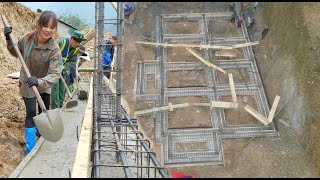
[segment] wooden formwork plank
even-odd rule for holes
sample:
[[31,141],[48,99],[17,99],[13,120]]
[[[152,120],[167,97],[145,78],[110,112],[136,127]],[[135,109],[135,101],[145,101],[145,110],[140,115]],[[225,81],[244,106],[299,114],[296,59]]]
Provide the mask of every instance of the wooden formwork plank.
[[219,67],[211,63],[203,58],[194,51],[192,49],[186,48],[188,52],[195,56],[197,58],[201,61],[208,66],[216,69],[225,74],[226,72],[226,71]]
[[169,109],[171,111],[173,111],[172,104],[171,102],[168,103]]
[[220,57],[228,57],[232,58],[233,57],[237,57],[237,52],[235,51],[231,51],[221,50],[217,50],[219,51],[215,51],[215,56]]
[[227,108],[230,109],[228,108],[233,108],[237,109],[238,107],[238,103],[234,102],[223,102],[215,101],[211,101],[211,107]]
[[233,102],[237,103],[237,99],[235,89],[234,80],[233,82],[233,77],[232,73],[228,73],[229,81],[231,92],[232,97],[233,101]]
[[268,125],[269,124],[268,119],[263,116],[249,105],[247,104],[244,108],[244,109],[258,120],[264,124],[264,125]]
[[[168,106],[165,106],[154,108],[138,111],[135,111],[135,115],[137,116],[139,115],[151,113],[155,112],[168,110],[173,111],[173,109],[183,108],[191,106],[204,107],[210,107],[211,105],[211,103],[190,103],[174,104],[174,105],[170,102],[169,101]],[[237,109],[237,103],[236,105],[232,105],[232,106],[236,106]]]
[[200,44],[199,45],[195,44],[182,44],[176,43],[178,44],[162,43],[148,42],[142,41],[138,41],[135,43],[140,44],[155,46],[160,46],[165,48],[168,47],[180,47],[191,48],[208,49],[220,49],[218,50],[225,49],[233,49],[250,46],[259,44],[259,42],[258,41],[254,42],[244,43],[235,45],[227,46],[208,45],[204,45]]
[[278,105],[280,98],[280,96],[276,95],[276,96],[273,103],[272,107],[269,113],[268,118],[269,123],[271,123],[274,117],[276,109]]
[[147,109],[148,110],[135,111],[135,115],[137,116],[139,115],[151,113],[155,112],[168,110],[172,108],[172,109],[183,108],[190,106],[190,104],[188,103],[185,103],[181,104],[175,104],[170,106],[172,107],[166,106],[164,106],[155,108]]
[[182,17],[195,17],[204,15],[206,16],[217,17],[226,16],[228,17],[232,15],[232,12],[217,12],[213,13],[189,13],[173,14],[165,14],[161,16],[164,18],[169,18],[173,17],[171,18]]
[[79,142],[77,147],[77,151],[74,164],[73,166],[71,178],[88,178],[90,177],[89,170],[89,164],[91,157],[91,146],[93,119],[93,78],[91,78],[89,93],[89,95],[85,112],[81,129],[81,132],[79,138]]

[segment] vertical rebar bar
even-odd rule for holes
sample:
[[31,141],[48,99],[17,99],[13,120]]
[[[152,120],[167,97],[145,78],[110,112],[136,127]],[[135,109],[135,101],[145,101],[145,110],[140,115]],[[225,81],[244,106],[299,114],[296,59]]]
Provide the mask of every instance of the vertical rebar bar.
[[123,15],[124,17],[123,10],[123,2],[117,2],[117,44],[117,51],[116,70],[116,94],[116,118],[121,124],[121,118],[122,120],[121,114],[122,116],[121,109],[121,74],[122,70],[121,66],[122,60],[122,42],[123,24]]
[[[97,58],[96,54],[97,54],[96,48],[97,42],[96,44],[97,38],[97,37],[95,34],[94,41],[94,67],[95,71],[93,75],[93,85],[94,83],[93,90],[94,97],[93,99],[94,103],[93,104],[93,123],[94,127],[97,127],[97,123],[98,119],[97,116],[97,112],[95,111],[96,107],[97,97],[97,90],[95,84],[96,84],[96,80],[95,76],[97,72],[96,71]],[[95,151],[93,159],[93,164],[97,164],[99,161],[99,153]],[[99,4],[95,3],[95,31],[97,28],[97,15],[98,5]],[[92,171],[91,173],[93,177],[97,177],[99,173],[96,167],[93,166]],[[93,140],[93,146],[96,150],[99,146],[98,142],[94,142]],[[97,136],[96,135],[95,131],[94,133],[93,131],[93,137]],[[78,90],[79,92],[79,89]]]

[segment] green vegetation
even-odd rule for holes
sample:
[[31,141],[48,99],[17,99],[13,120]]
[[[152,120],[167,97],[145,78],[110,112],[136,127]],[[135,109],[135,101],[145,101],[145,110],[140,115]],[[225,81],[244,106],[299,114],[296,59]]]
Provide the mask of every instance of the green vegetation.
[[81,19],[79,15],[77,14],[73,14],[66,12],[62,14],[57,18],[60,20],[80,30],[81,31],[85,29],[89,28],[89,24],[86,19]]

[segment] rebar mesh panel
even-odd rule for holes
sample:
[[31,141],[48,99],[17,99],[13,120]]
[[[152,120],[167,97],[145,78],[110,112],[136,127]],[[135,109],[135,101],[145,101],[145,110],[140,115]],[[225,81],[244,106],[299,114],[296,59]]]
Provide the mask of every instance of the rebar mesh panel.
[[[216,133],[211,130],[201,129],[203,130],[199,130],[179,131],[177,130],[168,132],[168,135],[165,144],[166,149],[164,149],[165,160],[165,164],[178,163],[200,163],[205,162],[222,163],[223,157],[222,158],[221,142],[218,138]],[[194,149],[187,149],[182,153],[176,150],[179,143],[184,144],[188,143],[197,145],[198,142],[203,142],[206,146],[203,148],[194,147]]]

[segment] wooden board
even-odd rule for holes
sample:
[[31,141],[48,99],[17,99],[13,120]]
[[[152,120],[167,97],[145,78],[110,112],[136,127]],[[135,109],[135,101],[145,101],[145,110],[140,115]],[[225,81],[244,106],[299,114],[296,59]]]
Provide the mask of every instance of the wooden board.
[[230,73],[228,74],[229,80],[229,81],[231,92],[232,97],[233,101],[233,102],[237,103],[237,99],[235,89],[233,78],[232,73]]
[[208,66],[216,69],[225,74],[226,72],[226,71],[219,67],[211,63],[203,58],[199,55],[193,50],[188,48],[186,48],[188,52],[195,56],[196,57],[201,61]]
[[173,111],[173,109],[183,108],[191,106],[200,107],[209,107],[212,105],[209,103],[190,103],[174,104],[173,106],[173,104],[169,102],[168,105],[169,106],[165,106],[153,108],[139,111],[135,111],[135,115],[137,116],[139,115],[151,113],[155,112],[168,110]]
[[176,104],[169,106],[165,106],[153,108],[145,110],[137,111],[135,111],[135,115],[137,116],[139,115],[151,113],[155,112],[168,110],[172,109],[183,108],[190,106],[189,103],[185,103],[181,104]]
[[7,77],[14,79],[19,79],[20,73],[20,71],[7,75]]
[[276,96],[271,109],[269,113],[268,118],[269,123],[271,123],[274,117],[276,109],[278,105],[280,98],[280,96],[276,95]]
[[211,101],[211,107],[226,108],[226,109],[233,108],[237,109],[238,107],[238,103],[232,102],[223,102],[215,101]]
[[78,68],[78,72],[93,72],[96,70],[93,68]]
[[258,120],[264,124],[264,125],[268,125],[269,124],[268,119],[263,116],[249,105],[247,104],[244,108],[244,109]]
[[235,45],[227,46],[207,45],[198,44],[200,45],[192,44],[179,44],[161,43],[148,42],[142,41],[138,41],[135,43],[140,44],[149,45],[157,47],[158,46],[166,48],[167,47],[180,47],[191,48],[208,49],[219,49],[217,50],[226,49],[232,49],[244,47],[260,44],[259,43],[258,41],[246,43],[239,44]]
[[37,151],[38,152],[45,140],[43,137],[40,137],[38,141],[37,140],[36,144],[29,154],[27,154],[25,158],[21,161],[14,171],[10,174],[9,178],[18,178],[22,171],[27,165],[36,155]]
[[238,54],[236,51],[222,50],[219,50],[215,51],[215,56],[222,57],[220,56],[224,57],[228,57],[232,58],[233,57],[237,57],[237,53]]
[[78,143],[76,155],[74,164],[73,166],[71,178],[88,178],[90,177],[89,170],[89,163],[91,159],[91,146],[93,119],[93,78],[91,78],[89,93],[89,95],[83,121],[79,138],[79,143]]
[[213,17],[226,17],[226,16],[228,17],[232,15],[232,12],[216,12],[212,13],[188,13],[174,14],[170,14],[160,15],[164,18],[174,18],[189,17],[193,17],[197,15],[201,16],[203,15]]

